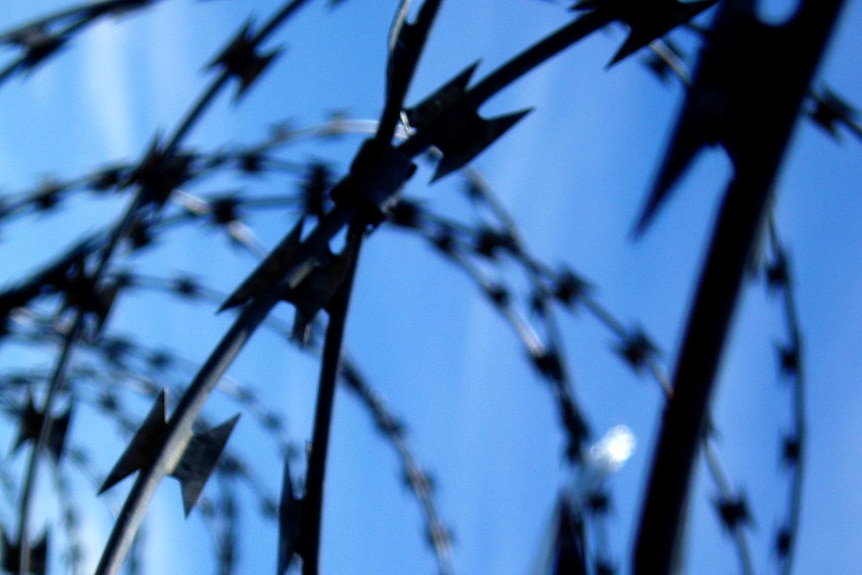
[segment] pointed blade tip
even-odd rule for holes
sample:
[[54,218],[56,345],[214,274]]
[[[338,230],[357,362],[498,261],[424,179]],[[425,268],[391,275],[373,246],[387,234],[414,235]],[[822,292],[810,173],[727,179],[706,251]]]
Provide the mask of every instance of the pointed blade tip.
[[[198,474],[199,470],[190,473],[176,472],[171,474],[180,481],[181,487],[184,515],[187,518],[195,506],[210,476],[214,470],[228,440],[241,414],[238,413],[225,422],[213,428],[199,436],[194,437],[200,440],[220,443],[217,450],[213,455],[213,459],[210,466],[202,473]],[[186,457],[191,447],[190,443],[182,457]]]

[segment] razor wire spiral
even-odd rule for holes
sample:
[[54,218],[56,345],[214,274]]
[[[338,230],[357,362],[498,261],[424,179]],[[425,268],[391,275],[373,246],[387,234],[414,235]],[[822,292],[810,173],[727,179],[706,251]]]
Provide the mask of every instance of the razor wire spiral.
[[[336,295],[349,300],[352,271],[365,236],[379,227],[396,229],[419,238],[466,276],[514,331],[538,377],[546,382],[567,444],[562,458],[573,473],[589,471],[588,443],[593,440],[588,410],[577,401],[559,326],[559,312],[584,310],[610,334],[619,360],[658,382],[662,394],[672,398],[674,388],[653,338],[642,328],[628,326],[599,303],[586,274],[546,263],[531,251],[516,221],[469,162],[525,116],[526,110],[487,120],[478,114],[479,105],[541,62],[616,20],[632,30],[613,63],[649,45],[645,63],[663,79],[670,70],[690,85],[698,82],[675,43],[658,39],[713,6],[714,2],[659,1],[647,11],[624,2],[583,1],[573,21],[473,85],[471,66],[419,104],[407,108],[404,99],[440,3],[426,0],[408,23],[409,2],[400,2],[389,38],[386,105],[379,121],[360,121],[338,114],[317,128],[278,124],[256,144],[197,151],[183,144],[217,97],[233,83],[238,104],[283,53],[263,48],[264,41],[290,23],[308,1],[287,2],[261,24],[245,23],[207,66],[216,77],[169,135],[156,134],[142,159],[100,168],[76,178],[46,180],[25,192],[5,194],[0,205],[0,227],[63,210],[66,200],[114,195],[128,202],[118,221],[85,238],[0,293],[4,345],[29,349],[50,359],[50,367],[10,366],[2,375],[4,417],[17,432],[15,451],[30,443],[25,471],[3,468],[4,514],[3,570],[15,573],[48,572],[49,537],[31,534],[32,492],[39,467],[52,469],[64,549],[62,559],[71,572],[81,572],[83,555],[76,531],[84,510],[76,507],[69,476],[76,472],[95,491],[105,491],[128,474],[148,472],[154,485],[167,473],[181,481],[186,515],[197,506],[213,544],[215,563],[221,573],[236,572],[239,548],[237,489],[253,494],[260,515],[279,527],[279,573],[301,558],[303,573],[316,573],[321,511],[307,504],[308,489],[322,489],[322,479],[300,489],[295,472],[305,450],[287,432],[283,417],[260,401],[254,385],[224,376],[226,365],[239,350],[235,342],[202,368],[175,350],[159,349],[110,329],[115,306],[142,293],[162,292],[183,302],[240,309],[230,333],[241,339],[260,326],[322,358],[319,363],[357,396],[381,434],[396,451],[405,480],[423,510],[427,539],[441,573],[454,573],[452,531],[434,498],[434,481],[410,449],[403,421],[393,413],[329,331],[348,313],[333,311]],[[806,435],[802,333],[794,304],[792,267],[773,220],[769,218],[760,275],[779,300],[788,331],[777,351],[781,376],[790,382],[792,425],[781,440],[781,457],[788,469],[788,501],[773,542],[779,570],[790,572],[798,530]],[[162,278],[137,271],[138,255],[155,250],[175,230],[214,228],[262,263],[232,294],[222,293],[187,273]],[[16,52],[0,71],[0,85],[45,65],[96,21],[156,8],[157,1],[111,0],[69,8],[0,34],[0,45]],[[561,493],[551,572],[614,573],[622,561],[605,542],[611,495],[602,481],[586,492]],[[212,425],[199,411],[216,386],[273,441],[272,456],[284,464],[281,494],[271,493],[240,445],[228,443],[235,421]],[[746,536],[753,514],[744,496],[724,475],[708,414],[697,441],[718,494],[712,502],[738,553],[741,572],[756,572]],[[414,173],[418,156],[434,164],[434,181],[459,171],[464,193],[478,215],[469,221],[436,212],[433,206],[398,193]],[[94,467],[87,445],[66,445],[66,433],[83,409],[119,427],[128,445],[112,470]],[[117,527],[97,572],[114,574],[123,563],[134,573],[148,560],[133,541],[147,507],[147,496],[132,491],[121,514],[137,523]],[[841,130],[862,134],[853,109],[830,89],[806,87],[803,113],[834,136]],[[296,159],[304,143],[350,134],[366,136],[344,177],[327,161]],[[197,193],[207,178],[227,174],[250,180],[261,174],[297,179],[299,187],[287,193],[237,191]],[[256,237],[248,215],[287,209],[299,222],[274,250]],[[270,315],[269,310],[285,298],[298,309],[293,326]],[[726,0],[728,19],[743,18],[745,2]],[[152,410],[126,408],[132,394],[156,403]],[[341,253],[331,252],[328,241],[350,226]],[[319,448],[316,433],[305,468],[310,474]],[[169,418],[164,390],[182,401]],[[329,324],[320,321],[321,310],[328,311]],[[198,399],[185,401],[194,388]]]

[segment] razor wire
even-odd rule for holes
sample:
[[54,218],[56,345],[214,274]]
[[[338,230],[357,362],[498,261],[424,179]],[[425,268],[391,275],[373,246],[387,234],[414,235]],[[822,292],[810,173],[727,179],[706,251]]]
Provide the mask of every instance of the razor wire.
[[[334,208],[326,194],[337,183],[322,164],[308,166],[288,160],[280,162],[268,156],[275,148],[300,137],[349,132],[354,125],[340,118],[315,132],[275,130],[270,140],[246,150],[202,156],[181,151],[180,142],[230,76],[239,79],[238,98],[278,53],[256,54],[260,41],[302,3],[289,3],[256,33],[247,25],[214,62],[225,69],[217,81],[207,90],[166,144],[157,138],[141,163],[113,167],[70,182],[47,181],[30,192],[4,199],[0,221],[57,208],[71,191],[140,187],[124,217],[107,233],[87,240],[36,275],[1,294],[6,324],[15,311],[46,295],[59,294],[65,299],[57,316],[69,307],[78,310],[61,334],[63,349],[69,350],[90,338],[97,339],[117,292],[146,285],[146,280],[131,273],[110,275],[107,264],[119,242],[127,240],[138,249],[147,246],[163,227],[209,217],[212,224],[225,227],[234,242],[251,246],[251,234],[238,215],[243,210],[291,205],[302,207],[322,220],[340,205],[359,211],[349,200],[336,198]],[[585,420],[573,396],[551,303],[585,307],[620,338],[616,348],[624,360],[635,368],[648,367],[667,393],[670,387],[654,360],[656,347],[645,332],[626,327],[589,297],[589,283],[567,270],[552,270],[526,251],[513,223],[474,174],[467,187],[471,197],[483,201],[501,220],[497,229],[483,225],[475,228],[438,216],[405,198],[391,209],[388,222],[423,236],[445,257],[460,267],[514,329],[540,376],[549,381],[569,443],[568,458],[577,465],[584,439],[588,436]],[[524,115],[520,112],[488,122],[474,115],[479,104],[504,85],[549,56],[613,20],[623,19],[633,30],[615,60],[646,44],[639,35],[646,31],[660,35],[669,30],[643,24],[634,15],[586,2],[587,16],[539,43],[467,91],[471,68],[437,94],[437,99],[454,96],[454,114],[474,125],[491,126],[491,138],[480,143],[487,146]],[[772,227],[770,237],[773,258],[766,272],[771,288],[784,294],[789,343],[779,350],[783,375],[793,377],[794,425],[783,445],[783,456],[793,474],[787,521],[776,537],[776,548],[788,571],[798,527],[804,432],[803,372],[801,364],[801,337],[792,300],[790,274],[784,252]],[[224,167],[242,172],[306,172],[320,179],[305,195],[288,198],[253,199],[231,194],[204,201],[178,190],[202,175]],[[93,19],[142,3],[100,2],[28,25],[42,37],[3,34],[1,39],[24,50],[1,77],[37,66]],[[434,126],[434,114],[421,104],[407,112],[406,142],[398,148],[411,155],[429,142],[444,152],[437,159],[436,180],[463,166],[478,150],[459,148],[453,137]],[[749,513],[743,496],[729,490],[708,442],[704,451],[721,496],[715,503],[722,521],[736,536],[744,572],[751,572],[742,535]],[[484,272],[490,261],[492,269],[503,256],[514,259],[528,276],[534,291],[526,308],[539,316],[544,339],[513,301],[512,292],[499,277],[491,278]],[[810,117],[833,135],[840,125],[859,135],[852,108],[825,88],[811,96]],[[40,414],[52,413],[55,391],[62,388],[70,362],[60,355]],[[19,569],[28,571],[31,552],[27,535],[27,496],[19,513]],[[36,461],[51,438],[52,416],[42,418],[31,461]],[[175,294],[193,298],[202,290],[191,278],[175,278],[170,285]],[[662,62],[679,73],[679,60],[667,43],[652,45]],[[428,527],[437,552],[449,553],[449,539],[431,519]],[[173,192],[186,212],[172,218],[160,215]],[[603,549],[594,561],[597,572],[609,568],[609,559]],[[54,33],[45,30],[68,18],[74,22]],[[99,260],[95,272],[86,271],[88,257]],[[427,482],[419,476],[411,482],[418,493]],[[374,395],[360,394],[374,411]],[[85,317],[94,319],[90,333],[85,333]],[[379,426],[388,419],[378,413],[375,417]],[[228,542],[233,536],[226,530],[220,535]],[[389,438],[400,452],[396,433]],[[365,389],[354,380],[350,386],[355,390]],[[408,477],[413,464],[404,463]],[[31,550],[36,554],[41,542]]]

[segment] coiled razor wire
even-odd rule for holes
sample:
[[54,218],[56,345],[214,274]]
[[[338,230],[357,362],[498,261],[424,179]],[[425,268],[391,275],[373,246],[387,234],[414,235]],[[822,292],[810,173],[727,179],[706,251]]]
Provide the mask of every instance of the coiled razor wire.
[[[54,366],[40,414],[52,414],[58,397],[74,402],[82,397],[78,392],[62,393],[76,370],[70,351],[92,339],[110,355],[103,360],[123,373],[125,356],[137,347],[98,333],[117,291],[150,286],[190,299],[214,294],[191,278],[151,279],[128,272],[109,272],[108,265],[121,241],[128,241],[133,249],[144,248],[169,227],[199,221],[201,217],[225,229],[231,240],[263,254],[240,213],[289,206],[313,215],[322,215],[334,178],[323,164],[308,164],[272,157],[282,146],[306,139],[376,129],[377,124],[338,117],[321,127],[295,131],[285,124],[277,126],[263,143],[237,150],[198,154],[182,151],[181,142],[231,77],[239,81],[238,97],[249,88],[258,75],[242,70],[224,53],[216,61],[224,69],[167,140],[157,139],[140,163],[112,166],[72,181],[47,180],[31,191],[3,198],[0,222],[56,209],[73,193],[138,188],[124,217],[106,233],[88,238],[35,276],[0,294],[0,302],[10,335],[22,336],[14,319],[45,295],[59,294],[65,301],[31,344],[51,333],[64,351]],[[649,371],[667,395],[671,388],[656,359],[656,345],[640,328],[628,328],[593,300],[588,281],[568,270],[553,270],[527,251],[514,223],[476,172],[466,169],[468,195],[496,215],[496,225],[467,225],[441,216],[406,198],[395,207],[389,222],[429,240],[437,251],[464,271],[515,330],[538,373],[549,382],[569,444],[567,455],[573,465],[579,465],[581,445],[588,434],[583,414],[574,399],[552,304],[587,309],[618,338],[616,349],[624,361],[636,369]],[[778,349],[782,375],[791,381],[793,423],[782,444],[782,456],[791,474],[787,514],[776,536],[775,547],[784,572],[789,572],[799,523],[805,434],[802,340],[792,296],[792,278],[787,255],[770,220],[769,235],[771,257],[765,268],[769,287],[782,297],[788,341]],[[125,0],[91,3],[40,19],[0,35],[0,44],[18,48],[20,53],[0,74],[1,81],[39,66],[93,22],[156,3]],[[451,536],[440,521],[431,496],[431,482],[404,444],[403,423],[386,411],[380,398],[346,362],[341,374],[371,412],[376,424],[397,450],[404,471],[425,512],[428,532],[442,572],[451,572]],[[235,193],[204,199],[177,189],[219,169],[250,174],[262,172],[309,176],[302,194],[268,198],[245,197]],[[201,503],[208,522],[222,524],[211,529],[217,549],[226,549],[217,561],[224,573],[232,570],[236,535],[229,526],[236,508],[230,486],[222,475],[242,477],[272,516],[274,498],[264,494],[239,459],[228,450],[222,460],[220,503]],[[743,572],[754,572],[744,532],[751,515],[743,495],[729,488],[708,432],[704,437],[703,454],[720,495],[714,502],[721,520],[735,539]],[[811,95],[810,117],[834,136],[841,126],[858,136],[861,132],[853,110],[826,87]],[[255,49],[304,2],[288,2],[260,29],[243,28],[230,46],[263,69],[278,53],[258,54]],[[518,306],[499,266],[504,257],[523,269],[532,292],[525,306]],[[682,58],[670,42],[656,42],[651,45],[658,60],[649,63],[660,75],[665,67],[686,80]],[[280,427],[277,416],[262,409],[249,387],[235,387],[234,399],[272,431]],[[27,495],[19,511],[20,570],[27,571],[32,550],[26,528],[29,508]],[[133,429],[135,418],[118,410],[110,394],[101,394],[97,408]],[[51,434],[51,417],[43,417],[31,458],[32,470]],[[31,389],[46,377],[14,373],[6,380],[13,387]],[[593,562],[596,572],[612,571],[610,552],[598,545]],[[69,534],[66,553],[71,566],[79,564],[80,548]],[[597,502],[587,520],[602,524],[606,502]],[[150,353],[153,367],[173,363],[169,353]],[[66,531],[73,531],[76,513],[69,507],[62,511]],[[175,216],[161,214],[172,194],[181,209]],[[58,474],[55,486],[62,499],[69,485]],[[99,255],[95,272],[84,269],[90,255]],[[36,474],[27,472],[22,490],[28,492]],[[151,381],[139,385],[154,396],[159,387]],[[10,494],[12,482],[4,469],[4,490]],[[22,418],[24,407],[10,408],[14,419]],[[115,293],[94,293],[107,283]],[[91,368],[83,380],[92,381],[97,370]],[[62,313],[70,307],[76,310],[71,319]],[[77,463],[87,458],[78,450]],[[525,310],[536,313],[532,323]]]
[[[472,227],[436,215],[405,199],[393,213],[392,223],[421,235],[446,257],[463,268],[515,329],[542,375],[557,361],[564,363],[565,357],[549,359],[547,349],[560,349],[560,343],[543,344],[537,332],[523,314],[514,307],[504,283],[486,278],[471,261],[493,259],[500,252],[514,255],[533,283],[530,305],[539,318],[549,322],[548,334],[559,334],[553,325],[552,301],[562,302],[568,309],[585,308],[618,338],[616,348],[622,359],[637,369],[648,369],[665,393],[669,393],[669,385],[656,359],[656,348],[645,333],[627,328],[590,295],[589,282],[567,270],[555,271],[529,255],[512,220],[478,173],[471,169],[465,171],[465,192],[472,201],[485,204],[505,224],[498,229],[486,226]],[[705,439],[704,456],[720,494],[716,503],[720,515],[736,539],[744,572],[752,572],[748,548],[744,536],[747,516],[732,516],[743,511],[744,501],[729,487],[708,434]],[[213,303],[223,300],[224,295],[210,290],[192,278],[180,275],[162,280],[127,272],[120,275],[119,283],[127,289],[137,288],[164,291],[180,298]],[[127,339],[105,337],[96,350],[105,355],[104,361],[115,367],[104,376],[104,383],[122,381],[122,373],[133,368],[127,363],[133,353],[142,354],[153,366],[176,365],[180,361],[167,354],[141,350]],[[403,423],[381,410],[382,404],[349,364],[343,371],[350,388],[356,390],[371,409],[378,427],[401,453],[403,449]],[[163,219],[150,233],[157,233],[216,213],[224,198],[205,199],[182,191],[175,199],[186,213]],[[243,406],[243,411],[254,414],[268,429],[278,428],[276,415],[261,408],[252,389],[240,386],[232,388],[228,382],[228,390]],[[424,507],[434,509],[428,487],[431,483],[413,462],[415,458],[408,454],[402,456],[403,470]],[[232,213],[237,214],[275,206],[295,208],[302,205],[302,197],[291,195],[262,201],[254,198],[235,200]],[[436,512],[428,513],[428,529],[438,554],[450,554],[451,542],[446,528],[439,521]],[[767,265],[771,287],[789,286],[784,257]],[[18,337],[28,336],[28,344],[45,343],[52,324],[45,322],[41,330],[28,334],[11,331]],[[783,553],[790,552],[786,540],[795,533],[789,518],[787,527],[777,535],[776,548]],[[783,448],[789,463],[793,463],[795,439],[802,437],[801,428],[788,435],[788,442]],[[229,239],[236,242],[238,218],[230,217],[220,222]],[[116,399],[102,393],[97,403],[106,414],[117,410]],[[596,526],[601,525],[608,502],[594,500]],[[598,548],[595,565],[611,565],[608,549]],[[113,414],[130,432],[135,426],[134,417],[117,413]],[[153,395],[159,386],[150,378],[140,389]],[[254,245],[249,234],[241,234],[240,239],[253,250]],[[272,497],[261,496],[263,508],[272,508]],[[203,503],[204,516],[214,513],[215,506]],[[289,326],[281,325],[278,329],[286,339],[290,336]],[[794,484],[799,482],[801,465],[795,465]],[[314,131],[319,134],[331,133],[333,127],[322,127]],[[797,494],[787,509],[798,509]],[[89,379],[100,372],[93,368],[86,370]],[[240,468],[238,462],[228,454],[231,467]],[[355,128],[369,128],[367,123],[355,122]],[[777,242],[774,231],[770,235],[770,242]],[[24,377],[19,375],[12,379],[20,382]],[[28,380],[39,381],[32,373]]]

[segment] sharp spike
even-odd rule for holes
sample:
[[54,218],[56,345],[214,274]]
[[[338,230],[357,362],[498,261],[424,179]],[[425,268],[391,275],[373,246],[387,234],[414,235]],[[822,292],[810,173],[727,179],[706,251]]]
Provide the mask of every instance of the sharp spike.
[[190,153],[173,153],[167,156],[161,140],[161,135],[157,134],[140,164],[130,171],[121,185],[124,187],[135,184],[139,185],[146,195],[148,201],[160,207],[168,200],[174,189],[179,187],[188,180],[194,155]]
[[415,106],[406,110],[406,115],[410,126],[418,130],[427,129],[433,126],[442,112],[448,109],[465,94],[467,86],[480,61],[476,61],[439,89]]
[[[46,571],[48,551],[48,532],[44,531],[38,540],[29,546],[30,552],[29,562],[30,568],[28,573],[31,575],[45,575]],[[5,530],[1,529],[2,533],[2,554],[2,561],[0,563],[4,572],[18,574],[21,570],[20,560],[21,552],[21,542],[12,543]]]
[[267,53],[261,54],[257,52],[258,42],[254,40],[251,30],[252,22],[248,21],[224,49],[207,65],[207,69],[222,67],[230,74],[238,79],[240,83],[234,97],[234,101],[239,100],[262,73],[283,50],[282,48],[277,48]]
[[165,416],[167,399],[165,390],[161,390],[153,406],[138,430],[135,434],[124,452],[101,486],[99,494],[104,492],[126,477],[137,471],[150,462],[163,442],[167,427]]
[[51,428],[48,440],[48,449],[57,463],[62,456],[68,429],[72,413],[72,405],[70,404],[66,411],[57,418],[52,418]]
[[845,100],[839,97],[825,86],[813,97],[815,108],[809,112],[810,119],[822,129],[826,131],[832,138],[838,140],[840,136],[839,128],[841,124],[852,124],[857,113]]
[[302,216],[284,239],[266,257],[258,266],[224,302],[217,312],[244,304],[254,297],[272,281],[281,274],[290,263],[300,244],[304,218]]
[[184,512],[187,517],[200,496],[208,478],[212,473],[225,446],[239,418],[239,413],[226,422],[204,433],[193,435],[176,467],[170,474],[180,481],[182,490]]
[[443,134],[435,143],[443,152],[443,157],[440,162],[431,181],[434,182],[459,169],[471,161],[531,111],[533,109],[527,109],[488,120],[481,118],[473,111],[463,121],[457,123],[457,133]]
[[625,41],[608,65],[609,68],[669,32],[674,28],[689,21],[702,12],[717,3],[717,0],[704,0],[693,2],[679,2],[675,0],[667,0],[658,2],[636,2],[636,7],[628,9],[622,8],[618,18],[630,26],[630,32]]
[[[21,420],[18,435],[12,449],[13,454],[27,441],[37,442],[46,418],[44,414],[38,411],[34,404],[32,395],[28,395],[26,406],[21,413]],[[72,408],[71,404],[63,414],[55,418],[50,418],[51,427],[46,446],[48,451],[57,463],[61,458],[71,417]]]
[[27,440],[37,438],[42,424],[42,415],[37,411],[33,402],[32,394],[28,394],[27,402],[21,414],[21,418],[18,435],[12,448],[14,454],[23,444]]
[[742,495],[732,498],[718,498],[713,502],[725,528],[731,531],[738,527],[750,524],[752,520],[746,500]]
[[[800,105],[830,31],[831,23],[840,8],[840,0],[821,2],[803,1],[792,19],[782,26],[766,25],[759,21],[748,3],[742,0],[727,0],[723,4],[703,51],[668,153],[635,231],[636,236],[642,233],[669,191],[700,148],[707,143],[720,143],[728,153],[734,168],[734,181],[753,185],[759,198],[767,196],[797,116]],[[678,19],[686,11],[704,7],[704,3],[696,2],[681,10],[677,0],[663,0],[676,10]],[[652,25],[641,24],[646,30],[657,27],[655,16],[640,13],[637,18],[653,18]],[[634,12],[625,18],[636,31],[638,24]],[[791,67],[783,66],[788,60],[796,64]]]
[[293,490],[293,486],[288,459],[285,458],[281,499],[279,506],[278,518],[279,522],[279,542],[277,575],[283,575],[287,571],[295,555],[298,551],[297,546],[299,532],[301,508],[301,500],[296,497]]
[[707,142],[713,140],[709,136],[710,129],[704,119],[696,112],[687,109],[672,139],[670,150],[666,156],[634,231],[634,236],[638,237],[643,234],[668,196],[673,190],[677,182],[686,170],[693,159]]

